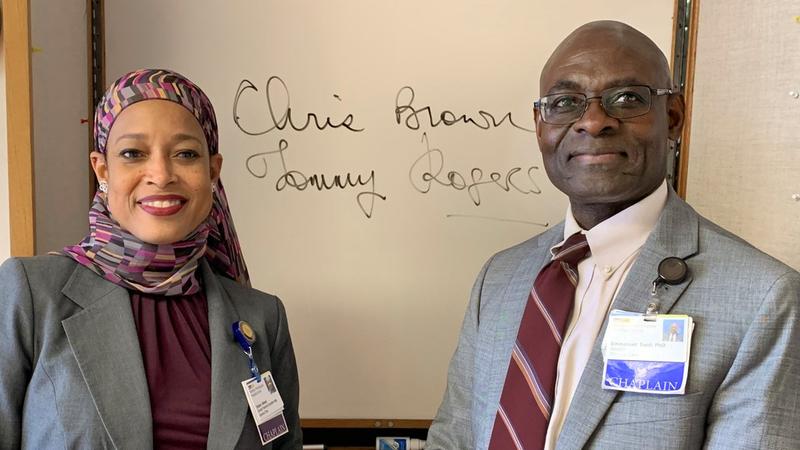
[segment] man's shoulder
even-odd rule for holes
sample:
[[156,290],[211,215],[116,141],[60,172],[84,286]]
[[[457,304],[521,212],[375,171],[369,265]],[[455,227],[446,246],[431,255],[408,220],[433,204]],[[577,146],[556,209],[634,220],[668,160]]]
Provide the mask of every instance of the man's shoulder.
[[731,278],[723,274],[734,275],[745,272],[752,276],[772,278],[786,274],[796,273],[796,271],[780,261],[758,249],[744,239],[703,216],[672,191],[667,205],[658,226],[660,239],[676,241],[686,239],[692,240],[696,237],[696,249],[688,258],[696,263],[705,261],[709,273],[716,275],[720,274],[725,278]]
[[694,291],[706,292],[710,295],[720,295],[734,302],[739,309],[758,308],[764,298],[777,288],[785,294],[800,298],[800,274],[794,269],[758,249],[744,239],[706,218],[681,201],[697,219],[697,252],[686,259],[693,274],[692,286]]
[[509,262],[517,262],[528,257],[533,254],[537,254],[543,252],[548,252],[552,246],[563,240],[563,231],[564,223],[561,222],[535,236],[498,252],[491,258],[491,263],[495,264]]
[[786,275],[799,275],[797,271],[780,261],[757,248],[744,239],[699,214],[698,241],[698,258],[713,262],[714,266],[708,266],[713,272],[718,273],[726,272],[730,275],[736,275],[745,272],[756,278],[774,278]]
[[543,264],[549,260],[549,249],[563,239],[563,224],[558,224],[542,233],[496,253],[486,262],[479,276],[479,280],[484,289],[494,287],[501,290],[514,281],[527,282],[526,275],[537,273]]

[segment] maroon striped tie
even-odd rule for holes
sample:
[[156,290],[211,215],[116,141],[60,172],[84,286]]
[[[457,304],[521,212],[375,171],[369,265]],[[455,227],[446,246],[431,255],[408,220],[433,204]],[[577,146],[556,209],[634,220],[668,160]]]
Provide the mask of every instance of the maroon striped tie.
[[561,247],[556,250],[552,261],[541,270],[535,281],[522,317],[516,341],[512,353],[489,446],[490,450],[522,450],[543,449],[554,398],[558,358],[564,333],[573,307],[577,275],[577,263],[589,255],[589,247],[584,234],[576,233],[569,237]]

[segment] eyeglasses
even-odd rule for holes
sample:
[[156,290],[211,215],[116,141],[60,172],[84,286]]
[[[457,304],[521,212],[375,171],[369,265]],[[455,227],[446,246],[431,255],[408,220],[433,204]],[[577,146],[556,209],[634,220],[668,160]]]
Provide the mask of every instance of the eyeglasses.
[[653,96],[669,95],[676,92],[670,89],[656,89],[642,85],[635,85],[608,89],[601,92],[599,96],[589,97],[581,93],[560,93],[544,96],[534,103],[534,108],[538,109],[544,122],[553,125],[569,125],[580,119],[588,108],[589,100],[600,99],[600,103],[606,114],[610,117],[618,119],[627,119],[648,114]]

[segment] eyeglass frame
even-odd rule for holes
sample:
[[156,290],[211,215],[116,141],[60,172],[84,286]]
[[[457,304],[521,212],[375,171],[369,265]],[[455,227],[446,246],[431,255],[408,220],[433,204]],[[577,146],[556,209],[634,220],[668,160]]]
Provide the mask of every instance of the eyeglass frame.
[[[580,120],[584,115],[588,109],[590,100],[600,99],[599,103],[605,114],[609,117],[619,120],[624,120],[642,116],[648,114],[652,107],[653,96],[657,97],[665,95],[679,94],[679,90],[675,90],[668,88],[653,88],[647,85],[630,85],[628,86],[614,87],[603,90],[598,96],[588,97],[586,94],[578,92],[567,92],[545,95],[534,101],[534,109],[539,111],[543,122],[551,125],[562,126],[571,125]],[[605,106],[602,101],[603,95],[607,92],[615,90],[621,90],[635,87],[640,87],[647,88],[652,96],[648,100],[647,110],[639,114],[622,118],[613,116],[607,111]],[[552,123],[545,120],[545,115],[542,111],[542,101],[548,97],[558,96],[559,95],[578,95],[584,97],[584,105],[583,110],[574,120],[564,123]]]

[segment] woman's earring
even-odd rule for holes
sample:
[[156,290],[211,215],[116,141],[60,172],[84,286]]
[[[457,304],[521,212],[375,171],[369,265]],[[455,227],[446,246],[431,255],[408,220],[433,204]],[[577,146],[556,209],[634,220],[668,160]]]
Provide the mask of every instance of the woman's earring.
[[108,192],[108,183],[105,181],[101,181],[99,182],[99,186],[98,188],[101,192],[106,193]]
[[216,185],[214,182],[211,187],[211,189],[212,193],[216,193],[217,191]]

